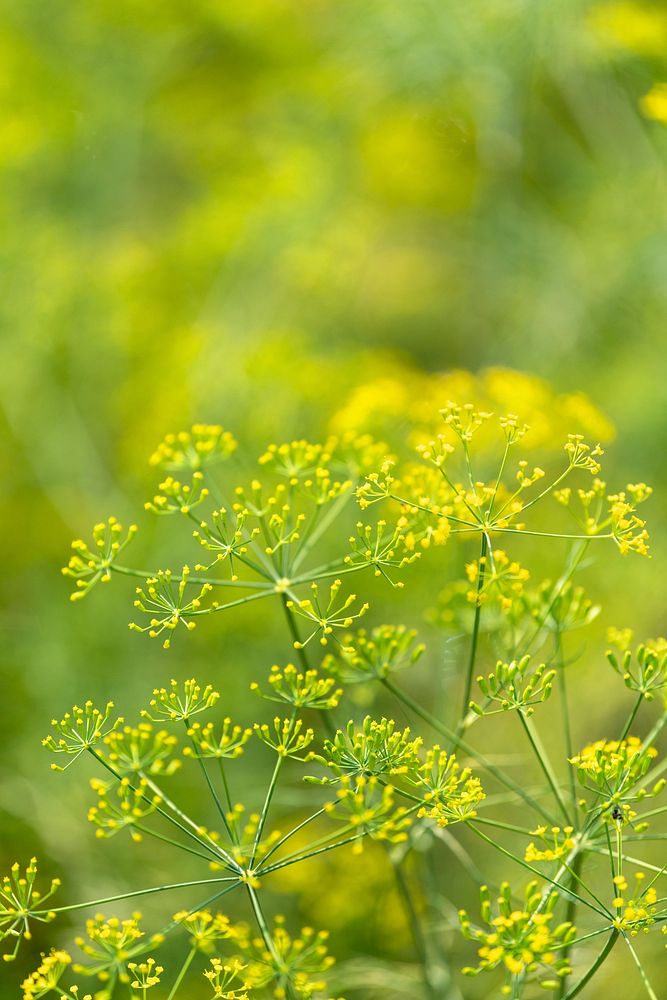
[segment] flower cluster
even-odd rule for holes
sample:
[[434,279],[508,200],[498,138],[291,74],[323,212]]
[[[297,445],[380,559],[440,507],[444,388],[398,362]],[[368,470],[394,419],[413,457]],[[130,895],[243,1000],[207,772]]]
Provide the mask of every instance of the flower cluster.
[[22,871],[18,863],[13,864],[9,875],[3,876],[0,882],[0,942],[14,943],[14,948],[2,956],[6,962],[15,959],[22,940],[30,940],[32,935],[31,922],[48,922],[55,918],[55,912],[44,908],[44,904],[55,892],[60,885],[60,879],[53,879],[49,888],[45,893],[35,887],[37,872],[37,861],[33,857],[27,867]]
[[[511,710],[521,710],[527,717],[532,713],[534,705],[546,701],[550,696],[556,672],[553,668],[547,668],[546,664],[533,665],[529,654],[519,660],[508,663],[498,662],[494,671],[485,677],[480,675],[477,679],[480,689],[486,700],[483,707],[472,701],[469,706],[478,716],[490,715]],[[489,710],[488,705],[499,704],[497,709]]]
[[449,755],[437,745],[427,751],[425,760],[420,766],[412,782],[421,794],[423,804],[416,815],[437,821],[437,826],[441,827],[475,818],[477,814],[477,809],[485,796],[480,780],[467,768],[461,769],[454,754]]
[[236,450],[237,444],[232,434],[219,425],[194,424],[189,431],[168,434],[155,450],[149,460],[151,465],[158,466],[170,471],[177,471],[185,469],[197,470],[224,460]]
[[571,973],[570,965],[565,955],[569,945],[576,935],[576,931],[570,922],[563,922],[553,929],[554,910],[559,897],[557,893],[539,890],[537,881],[533,881],[526,886],[522,902],[515,905],[509,884],[505,882],[501,885],[495,912],[488,888],[483,886],[480,893],[482,919],[486,927],[473,926],[465,910],[459,912],[462,934],[479,944],[477,967],[465,967],[463,973],[471,976],[500,967],[505,969],[506,982],[501,991],[505,995],[513,995],[512,984],[520,978],[524,983],[535,978],[544,989],[558,989],[561,979]]
[[268,678],[271,694],[261,692],[258,684],[253,683],[250,688],[267,700],[284,704],[288,704],[300,709],[306,708],[324,710],[336,708],[343,693],[342,688],[335,688],[335,679],[331,677],[321,677],[316,670],[312,669],[301,672],[292,664],[288,664],[283,669],[274,664]]
[[523,859],[528,863],[559,861],[575,848],[574,829],[571,825],[561,829],[558,825],[549,828],[542,824],[530,833],[540,838],[544,846],[538,847],[533,840],[527,845]]
[[611,666],[622,678],[627,688],[639,693],[648,701],[653,700],[656,694],[664,693],[667,688],[667,647],[664,640],[659,640],[654,644],[642,644],[638,646],[633,657],[632,652],[627,648],[620,659],[614,651],[607,651],[607,658]]
[[336,677],[348,684],[371,680],[381,680],[387,678],[392,673],[412,665],[421,657],[425,650],[425,645],[416,642],[417,632],[402,625],[381,625],[368,630],[361,628],[354,633],[343,637],[344,644],[337,654],[329,654],[324,661],[324,667]]
[[83,539],[76,539],[71,543],[72,555],[68,563],[62,570],[62,574],[75,580],[75,589],[70,596],[73,601],[83,599],[97,582],[108,583],[111,578],[111,573],[115,560],[132,539],[138,529],[136,525],[131,525],[125,534],[122,526],[115,517],[109,517],[107,521],[95,525],[93,529],[93,544],[92,549]]

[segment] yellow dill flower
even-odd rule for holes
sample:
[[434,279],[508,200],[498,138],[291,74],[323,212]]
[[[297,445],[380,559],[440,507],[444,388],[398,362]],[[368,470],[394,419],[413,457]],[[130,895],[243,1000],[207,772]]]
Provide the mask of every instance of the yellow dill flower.
[[575,846],[575,841],[572,835],[574,831],[573,827],[569,826],[562,828],[555,826],[548,828],[542,825],[530,832],[541,839],[545,846],[539,848],[534,842],[530,842],[525,849],[524,860],[529,863],[557,861],[567,856]]
[[480,889],[481,914],[485,927],[474,926],[464,909],[458,913],[463,936],[478,943],[478,965],[463,968],[464,975],[474,976],[500,967],[505,969],[508,981],[502,992],[510,993],[509,980],[520,975],[525,982],[536,981],[545,989],[557,989],[561,979],[571,972],[569,961],[564,955],[577,931],[569,921],[552,928],[554,910],[559,898],[558,893],[539,890],[537,881],[533,881],[526,887],[521,905],[514,904],[509,883],[503,882],[494,908],[486,885]]
[[291,663],[282,668],[274,664],[267,680],[273,693],[263,693],[256,682],[249,687],[264,699],[279,703],[292,705],[296,708],[307,708],[323,710],[336,708],[343,693],[342,688],[335,688],[335,679],[331,677],[321,677],[316,670],[312,669],[301,672]]
[[38,968],[25,979],[21,985],[23,993],[23,1000],[36,1000],[51,992],[58,991],[61,978],[71,964],[72,960],[68,952],[61,949],[51,949],[50,953],[42,956],[42,960]]
[[236,450],[237,444],[232,434],[219,425],[194,424],[189,431],[168,434],[158,446],[149,459],[151,465],[157,465],[171,471],[185,469],[198,470],[226,459]]
[[33,857],[23,871],[17,862],[13,864],[8,875],[4,875],[0,881],[0,942],[14,943],[13,949],[3,954],[3,959],[8,962],[15,959],[23,939],[30,940],[32,936],[31,924],[35,921],[45,923],[55,919],[55,913],[44,908],[44,904],[56,891],[61,884],[59,879],[53,879],[48,890],[43,892],[35,886],[37,874],[37,860]]
[[132,539],[138,530],[136,525],[130,525],[125,535],[122,526],[115,517],[109,517],[107,521],[96,524],[93,528],[93,547],[81,539],[75,539],[71,544],[72,554],[67,565],[62,570],[63,575],[74,579],[76,590],[69,596],[72,601],[83,599],[98,582],[106,583],[110,581],[115,561]]

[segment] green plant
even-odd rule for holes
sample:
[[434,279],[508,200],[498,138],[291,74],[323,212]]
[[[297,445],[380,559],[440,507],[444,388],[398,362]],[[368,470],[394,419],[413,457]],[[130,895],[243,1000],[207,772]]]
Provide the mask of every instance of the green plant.
[[[74,964],[68,951],[55,948],[23,984],[23,998],[85,996],[81,982],[96,982],[94,997],[187,997],[204,982],[213,998],[322,997],[337,987],[324,932],[305,928],[295,935],[266,913],[273,875],[376,840],[397,880],[421,973],[424,997],[460,996],[457,980],[408,859],[411,853],[455,852],[476,880],[478,865],[454,834],[459,828],[504,858],[513,879],[481,890],[481,925],[460,908],[460,930],[477,945],[477,964],[464,967],[465,976],[494,975],[503,994],[518,999],[546,987],[565,1000],[581,994],[619,940],[630,950],[648,997],[657,998],[632,938],[667,920],[661,869],[636,853],[666,835],[649,827],[666,809],[652,804],[665,785],[654,745],[665,724],[665,640],[640,645],[634,666],[626,632],[613,633],[623,652],[609,654],[609,663],[636,696],[623,729],[612,739],[596,739],[578,752],[572,742],[564,646],[568,632],[590,626],[598,611],[573,578],[595,545],[645,556],[649,537],[636,508],[651,495],[644,483],[611,493],[599,478],[602,449],[570,434],[555,473],[513,458],[529,428],[511,414],[496,420],[482,408],[451,403],[442,412],[442,429],[418,443],[417,458],[396,459],[385,444],[353,431],[317,444],[302,441],[270,446],[258,461],[263,477],[231,491],[217,469],[237,447],[228,431],[204,424],[165,439],[150,460],[167,474],[146,510],[188,523],[201,564],[146,571],[125,564],[124,551],[137,529],[124,530],[114,517],[94,528],[92,546],[78,540],[64,574],[75,581],[74,600],[116,577],[137,580],[133,630],[160,640],[165,649],[222,613],[259,601],[283,616],[296,662],[271,668],[266,686],[253,680],[251,689],[280,712],[275,717],[234,723],[216,684],[190,680],[157,689],[134,725],[88,703],[67,712],[44,742],[60,771],[88,756],[98,769],[89,817],[99,839],[126,835],[138,843],[151,839],[198,860],[201,878],[132,890],[114,897],[48,908],[36,887],[36,863],[7,877],[0,895],[0,931],[14,956],[35,922],[50,922],[59,914],[188,890],[188,902],[154,933],[143,932],[140,917],[92,916],[77,944],[84,957]],[[365,600],[374,578],[394,592],[429,564],[438,572],[442,547],[472,539],[478,547],[462,582],[446,588],[430,620],[468,633],[467,653],[450,690],[460,708],[444,712],[423,705],[398,678],[425,652],[414,629],[381,621],[382,590]],[[472,740],[485,718],[515,718],[517,735],[534,757],[543,780],[536,789]],[[565,541],[569,552],[559,577],[531,588],[528,570],[498,545],[525,539],[542,546]],[[245,750],[255,743],[267,764],[262,802],[237,801],[234,791]],[[273,823],[281,788],[299,775],[305,778],[311,808],[284,832]],[[184,765],[198,775],[209,802],[205,819],[191,815],[168,785]],[[358,714],[358,686],[416,720],[420,735],[385,712]],[[562,726],[564,761],[555,762],[537,725],[543,712],[551,728]],[[225,897],[245,897],[248,921],[234,920],[220,908]],[[179,934],[184,941],[178,965],[153,956]],[[633,735],[639,713],[649,702],[654,718],[644,737]],[[495,670],[480,673],[480,660],[497,653]],[[580,947],[592,941],[600,949],[585,962]],[[600,878],[592,861],[605,857],[609,873]]]

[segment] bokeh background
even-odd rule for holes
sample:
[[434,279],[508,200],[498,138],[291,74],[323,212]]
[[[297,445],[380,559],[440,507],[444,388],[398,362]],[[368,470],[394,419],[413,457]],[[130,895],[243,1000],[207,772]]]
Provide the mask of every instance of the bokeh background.
[[[281,626],[246,614],[165,653],[126,631],[130,593],[120,585],[71,607],[60,571],[72,539],[109,512],[133,521],[156,484],[145,460],[164,433],[203,419],[226,424],[251,458],[271,439],[318,435],[366,397],[361,387],[380,378],[411,386],[428,372],[511,368],[548,381],[556,394],[585,392],[617,429],[609,454],[610,475],[652,482],[653,561],[613,559],[590,572],[589,587],[605,605],[605,623],[634,626],[641,637],[665,632],[663,587],[667,378],[667,170],[667,11],[662,3],[571,0],[412,0],[248,0],[234,4],[212,0],[102,0],[65,4],[47,0],[2,0],[0,190],[2,296],[0,300],[0,522],[3,528],[0,799],[0,867],[36,852],[47,870],[63,875],[71,901],[168,872],[167,861],[96,843],[84,817],[90,793],[80,780],[53,777],[39,744],[51,717],[83,698],[112,699],[127,713],[161,680],[215,669],[230,698],[242,703],[247,680],[273,660]],[[368,894],[359,896],[359,868],[342,866],[333,903],[304,883],[298,905],[304,919],[333,924],[337,949],[349,958],[369,950],[377,961],[410,961],[400,912],[380,868],[367,862]],[[600,726],[617,719],[622,689],[588,680]],[[140,552],[168,550],[168,535],[146,524]],[[3,969],[1,995],[11,997],[21,969]],[[372,915],[350,911],[349,898],[380,901]],[[407,403],[396,395],[397,435]],[[627,968],[621,955],[605,981]]]

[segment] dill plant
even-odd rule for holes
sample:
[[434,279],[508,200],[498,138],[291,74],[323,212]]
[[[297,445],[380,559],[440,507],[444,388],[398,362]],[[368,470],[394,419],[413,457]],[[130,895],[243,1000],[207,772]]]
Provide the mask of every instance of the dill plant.
[[[0,887],[0,934],[10,961],[36,926],[79,911],[89,913],[76,952],[54,947],[22,984],[24,1000],[48,996],[103,999],[115,997],[324,998],[339,990],[325,929],[289,927],[271,903],[272,876],[335,852],[360,852],[370,840],[380,844],[396,877],[426,997],[461,997],[466,989],[436,939],[443,929],[419,904],[422,890],[405,862],[416,842],[463,862],[480,882],[470,843],[499,852],[507,872],[502,885],[482,884],[478,913],[469,913],[453,898],[460,934],[472,944],[462,977],[489,977],[489,989],[517,1000],[550,990],[561,1000],[584,996],[613,947],[628,948],[648,998],[657,998],[636,946],[637,935],[667,927],[664,869],[645,858],[646,846],[665,839],[658,797],[666,784],[655,746],[666,721],[667,640],[646,641],[633,651],[628,630],[610,631],[609,684],[617,674],[631,698],[626,722],[616,734],[593,733],[583,747],[573,745],[564,642],[568,632],[588,627],[599,610],[574,579],[585,558],[601,546],[625,556],[648,554],[648,533],[637,509],[652,492],[642,483],[611,491],[600,477],[602,449],[575,433],[566,437],[560,463],[550,472],[520,454],[529,427],[512,414],[498,417],[477,405],[449,403],[441,412],[441,427],[396,458],[385,443],[351,429],[325,441],[271,444],[259,459],[256,477],[238,487],[220,472],[237,443],[221,426],[199,425],[164,439],[150,460],[164,475],[146,511],[189,525],[194,554],[190,565],[143,570],[127,562],[126,549],[138,530],[111,517],[93,527],[91,542],[75,540],[65,574],[74,581],[73,601],[115,578],[135,583],[133,630],[169,649],[194,629],[253,601],[281,616],[294,656],[248,686],[276,712],[270,721],[239,722],[212,677],[165,683],[130,724],[117,716],[112,704],[76,706],[64,714],[44,741],[59,772],[87,758],[96,769],[89,818],[98,839],[127,836],[138,845],[156,841],[174,852],[198,859],[200,878],[137,888],[112,897],[57,905],[58,879],[42,885],[35,860],[12,869]],[[427,565],[438,574],[442,549],[469,540],[478,548],[457,582],[444,588],[429,615],[433,623],[468,634],[467,651],[447,692],[453,709],[443,712],[419,702],[405,677],[425,651],[415,628],[386,622],[366,598],[369,574],[398,591]],[[492,716],[512,717],[543,778],[535,788],[479,745],[478,733]],[[569,553],[558,577],[535,584],[514,551],[524,537],[546,546],[565,541]],[[251,741],[263,745],[267,776],[261,802],[238,800],[239,763]],[[283,783],[302,773],[312,805],[306,815],[282,830],[273,819]],[[187,766],[207,797],[201,813],[190,815],[170,789],[171,777]],[[113,909],[157,894],[165,899],[166,923],[146,930],[139,912],[119,917]],[[398,724],[387,710],[360,717],[355,691],[360,683],[412,722]],[[563,759],[553,759],[543,740],[544,728],[563,727]],[[247,920],[232,920],[225,908],[231,895],[245,900]],[[456,833],[467,828],[466,847]]]

